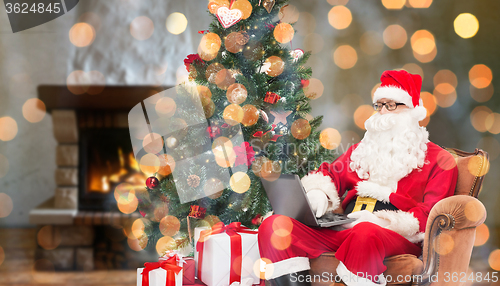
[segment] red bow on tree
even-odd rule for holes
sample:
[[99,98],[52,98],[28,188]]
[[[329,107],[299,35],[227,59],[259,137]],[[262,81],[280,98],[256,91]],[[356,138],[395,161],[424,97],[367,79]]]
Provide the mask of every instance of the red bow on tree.
[[[249,166],[255,159],[255,152],[253,148],[249,143],[245,141],[240,145],[242,146],[237,146],[233,147],[234,150],[236,154],[236,157],[235,166],[246,164],[244,165]],[[246,157],[245,155],[246,152]]]
[[203,61],[199,56],[198,54],[189,54],[185,60],[184,58],[184,63],[188,72],[190,71],[189,68],[190,65],[194,62],[203,63]]

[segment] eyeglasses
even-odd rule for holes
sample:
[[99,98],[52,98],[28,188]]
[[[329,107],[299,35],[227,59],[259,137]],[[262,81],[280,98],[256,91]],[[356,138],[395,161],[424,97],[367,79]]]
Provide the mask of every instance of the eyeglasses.
[[372,105],[374,109],[374,110],[378,111],[382,110],[383,106],[386,106],[386,109],[389,111],[393,111],[398,108],[397,107],[401,105],[406,105],[403,103],[388,102],[386,103],[379,103],[377,102]]

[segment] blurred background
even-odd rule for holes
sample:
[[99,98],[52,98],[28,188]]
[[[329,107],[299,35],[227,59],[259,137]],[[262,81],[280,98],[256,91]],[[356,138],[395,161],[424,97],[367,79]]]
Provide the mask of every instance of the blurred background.
[[[137,216],[133,204],[119,205],[116,214],[75,207],[75,199],[80,198],[78,166],[82,164],[82,140],[88,144],[97,136],[101,142],[115,140],[129,144],[127,135],[106,132],[108,127],[123,128],[126,123],[127,106],[99,97],[103,87],[122,86],[147,86],[146,93],[154,94],[156,88],[172,86],[187,79],[188,75],[183,61],[188,54],[196,53],[201,36],[198,31],[206,30],[211,21],[206,0],[174,1],[128,0],[84,0],[66,14],[52,21],[25,31],[12,33],[6,11],[0,10],[0,284],[65,284],[83,279],[110,284],[135,284],[135,271],[125,271],[137,266],[129,261],[145,259],[152,254],[141,251],[143,243],[135,238],[133,223]],[[313,52],[308,64],[314,70],[309,89],[317,94],[311,103],[313,116],[325,115],[321,129],[334,127],[339,133],[341,143],[336,151],[340,154],[363,137],[365,120],[372,114],[371,97],[384,70],[404,68],[423,77],[422,96],[429,115],[422,123],[428,128],[432,142],[470,152],[479,147],[489,153],[491,165],[479,196],[489,213],[485,223],[478,227],[470,271],[487,273],[500,270],[500,212],[497,207],[500,169],[500,97],[494,87],[499,87],[500,2],[496,0],[292,0],[280,14],[281,20],[294,24],[296,32],[288,47]],[[129,170],[138,169],[124,148],[115,159]],[[77,137],[77,128],[99,128],[98,134]],[[98,270],[94,276],[78,276],[86,273],[68,274],[57,270]],[[93,106],[93,112],[71,107],[82,100]],[[101,89],[88,90],[88,85],[98,85]],[[116,89],[115,97],[128,92]],[[84,86],[80,88],[66,88],[67,84]],[[144,178],[133,177],[143,185]],[[40,85],[62,88],[39,88]],[[498,285],[490,282],[475,285]],[[120,275],[110,269],[126,273]]]

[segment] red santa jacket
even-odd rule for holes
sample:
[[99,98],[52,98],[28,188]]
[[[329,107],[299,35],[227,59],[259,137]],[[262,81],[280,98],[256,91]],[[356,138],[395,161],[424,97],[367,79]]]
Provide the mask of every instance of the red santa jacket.
[[379,217],[390,221],[388,228],[402,235],[413,242],[422,241],[430,209],[440,200],[453,195],[456,186],[458,171],[453,156],[448,152],[434,143],[428,142],[424,167],[413,170],[410,174],[399,180],[396,192],[388,191],[375,184],[359,178],[356,172],[350,169],[351,155],[359,143],[351,147],[332,163],[324,162],[318,169],[303,178],[302,182],[306,190],[320,189],[327,195],[332,203],[330,209],[336,209],[340,203],[339,198],[347,192],[342,204],[344,210],[349,202],[358,196],[371,197],[381,201],[389,202],[399,209],[398,211],[383,210],[373,213]]

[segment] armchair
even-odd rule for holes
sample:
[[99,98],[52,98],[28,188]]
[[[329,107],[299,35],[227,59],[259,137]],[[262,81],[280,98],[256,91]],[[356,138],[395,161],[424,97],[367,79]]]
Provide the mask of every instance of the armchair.
[[[460,282],[444,281],[447,274],[467,272],[475,237],[475,228],[483,223],[486,218],[486,211],[483,204],[477,199],[484,177],[489,168],[488,154],[484,150],[477,149],[472,153],[465,152],[457,149],[447,148],[446,150],[454,156],[458,169],[458,180],[454,196],[441,200],[432,208],[427,222],[424,242],[422,259],[408,254],[389,257],[385,259],[384,263],[387,267],[384,275],[393,279],[386,285],[430,285],[434,286],[443,285],[460,285]],[[335,257],[335,252],[328,252],[310,261],[311,265],[310,274],[324,277],[324,273],[332,273],[335,278],[335,270],[339,262]],[[313,286],[324,286],[331,285],[331,282],[324,281],[312,282]],[[442,162],[447,166],[452,162]]]

